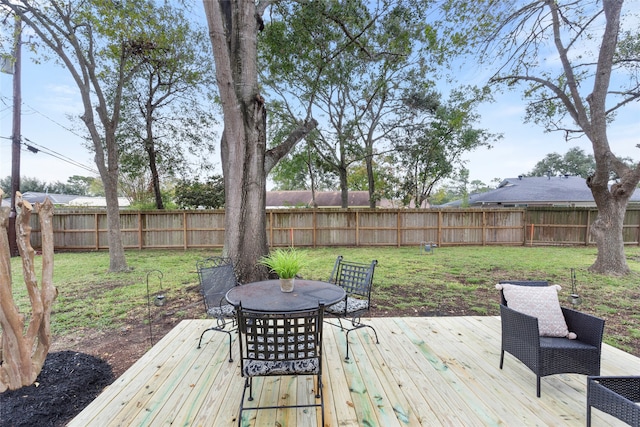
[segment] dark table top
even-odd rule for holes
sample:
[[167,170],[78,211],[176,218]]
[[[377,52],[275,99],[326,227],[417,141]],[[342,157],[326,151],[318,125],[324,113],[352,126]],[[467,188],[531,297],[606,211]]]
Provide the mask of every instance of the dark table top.
[[280,290],[279,280],[272,280],[249,283],[234,287],[226,293],[226,300],[233,305],[241,304],[243,308],[262,311],[288,311],[307,310],[318,306],[321,301],[327,307],[345,298],[345,291],[335,284],[319,281],[296,279],[293,292],[287,293]]

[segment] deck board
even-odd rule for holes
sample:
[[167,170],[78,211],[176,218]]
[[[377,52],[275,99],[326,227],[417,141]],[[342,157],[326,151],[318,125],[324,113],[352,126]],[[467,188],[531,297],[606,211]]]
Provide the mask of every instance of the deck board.
[[[380,343],[376,345],[373,333],[366,328],[349,334],[351,360],[345,361],[345,334],[338,328],[325,324],[323,372],[326,426],[510,426],[585,425],[586,403],[586,376],[573,374],[556,375],[542,378],[542,398],[535,397],[535,375],[510,354],[505,355],[504,370],[499,369],[500,343],[500,317],[412,317],[408,318],[375,318],[367,320],[377,329]],[[237,345],[234,341],[234,362],[228,363],[227,335],[213,332],[206,336],[201,349],[196,349],[200,332],[210,325],[209,320],[186,320],[181,322],[79,414],[67,426],[235,426],[244,382],[240,375]],[[315,386],[312,376],[258,378],[254,380],[254,398],[262,404],[314,402]],[[241,425],[315,426],[320,423],[319,413],[312,408],[299,409],[247,411]],[[602,357],[602,375],[626,375],[640,372],[640,359],[605,344]],[[593,426],[622,426],[626,424],[594,409]]]

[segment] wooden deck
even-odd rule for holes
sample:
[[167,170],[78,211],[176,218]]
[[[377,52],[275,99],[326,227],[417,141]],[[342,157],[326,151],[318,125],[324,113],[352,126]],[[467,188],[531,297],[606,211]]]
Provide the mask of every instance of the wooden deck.
[[[507,354],[503,371],[499,370],[500,322],[499,317],[442,317],[410,318],[374,318],[369,321],[378,331],[380,344],[376,345],[369,330],[364,329],[350,334],[352,360],[344,363],[345,343],[344,333],[335,327],[325,325],[324,347],[325,425],[336,426],[528,426],[585,426],[586,377],[582,375],[558,375],[542,378],[542,398],[535,397],[535,376],[519,361]],[[196,349],[200,332],[212,323],[207,320],[185,320],[178,325],[76,417],[67,426],[236,426],[243,381],[240,376],[238,360],[229,364],[225,334],[209,332],[202,349]],[[312,399],[313,377],[271,377],[254,382],[256,400],[260,403]],[[248,411],[242,425],[271,426],[319,426],[319,419],[313,410],[291,409]],[[640,374],[640,359],[604,344],[602,360],[602,375]],[[593,427],[626,425],[594,409]],[[234,341],[234,356],[237,360],[238,350]]]

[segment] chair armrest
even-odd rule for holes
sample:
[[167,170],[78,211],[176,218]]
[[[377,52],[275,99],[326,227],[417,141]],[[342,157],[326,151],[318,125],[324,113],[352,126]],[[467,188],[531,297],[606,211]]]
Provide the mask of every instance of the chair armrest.
[[[615,393],[635,403],[640,403],[640,376],[588,376],[588,391],[596,385],[592,383],[596,383],[607,389],[611,392]],[[638,407],[636,411],[640,411],[640,407]]]
[[539,348],[539,340],[540,342],[538,323],[538,318],[519,312],[501,304],[500,307],[503,339],[508,336],[512,339],[529,343]]
[[582,312],[577,311],[566,307],[562,307],[562,311],[565,318],[569,331],[576,333],[578,340],[587,344],[600,348],[602,343],[604,328],[604,319]]

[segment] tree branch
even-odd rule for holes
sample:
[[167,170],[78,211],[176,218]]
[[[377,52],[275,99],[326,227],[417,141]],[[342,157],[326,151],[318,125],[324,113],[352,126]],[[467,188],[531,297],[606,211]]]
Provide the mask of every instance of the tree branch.
[[277,146],[269,150],[265,154],[265,174],[268,174],[281,158],[287,155],[292,148],[300,141],[306,137],[309,133],[317,127],[318,122],[313,118],[303,123],[296,129],[290,133],[286,140]]

